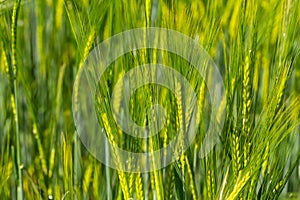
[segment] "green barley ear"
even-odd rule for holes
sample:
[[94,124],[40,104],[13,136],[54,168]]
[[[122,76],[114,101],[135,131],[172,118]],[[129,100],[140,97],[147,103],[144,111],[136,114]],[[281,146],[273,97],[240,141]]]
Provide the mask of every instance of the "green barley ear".
[[11,97],[13,108],[16,132],[16,163],[17,171],[16,169],[17,185],[17,199],[23,199],[23,191],[22,172],[21,155],[20,136],[19,127],[18,106],[18,96],[17,75],[17,52],[16,54],[17,48],[16,50],[17,42],[17,25],[20,6],[21,0],[14,0],[14,4],[13,8],[12,19],[11,32],[12,44],[11,49],[12,47],[12,61],[13,83],[13,94]]
[[137,200],[143,200],[144,198],[143,184],[142,181],[143,180],[140,173],[138,173],[134,176],[136,176],[135,179],[135,189]]
[[95,39],[95,33],[96,35],[94,28],[91,28],[91,30],[88,36],[85,47],[84,48],[82,55],[82,59],[80,61],[79,68],[84,64],[85,60],[90,52],[91,49]]
[[0,45],[1,51],[1,70],[3,73],[4,74],[6,73],[10,83],[10,87],[13,87],[13,72],[11,66],[8,62],[8,58],[4,49],[4,46],[1,42],[1,47]]
[[237,177],[241,168],[241,161],[240,144],[240,138],[239,138],[237,129],[234,129],[232,133],[232,152],[233,166],[235,177]]
[[84,194],[87,193],[90,186],[92,176],[93,172],[93,165],[91,164],[89,164],[84,174],[83,179],[83,192]]
[[185,160],[187,168],[187,173],[189,178],[189,182],[191,183],[188,184],[191,190],[192,198],[193,199],[198,199],[197,196],[195,184],[194,179],[194,174],[193,176],[192,170],[190,165],[189,160],[187,156],[185,156]]
[[275,199],[279,198],[280,195],[285,186],[292,174],[296,167],[299,166],[300,156],[300,152],[298,152],[298,154],[294,161],[291,165],[288,171],[285,175],[282,180],[278,182],[273,190],[272,189],[271,199]]
[[250,172],[247,173],[242,175],[243,174],[239,174],[238,179],[237,177],[237,182],[236,182],[233,190],[226,198],[226,199],[231,200],[233,200],[237,198],[240,192],[246,184],[247,182],[250,178]]
[[[115,136],[113,134],[112,129],[111,127],[108,119],[106,113],[105,113],[101,116],[104,126],[104,127],[106,131],[109,142],[115,147],[117,146],[117,144],[115,140]],[[131,198],[130,197],[130,195],[126,173],[121,171],[118,171],[118,175],[119,177],[120,183],[123,193],[125,199]],[[115,158],[118,165],[121,166],[122,164],[120,160],[119,156],[115,151],[114,154],[114,158]]]
[[145,23],[146,23],[146,27],[150,27],[151,25],[151,18],[152,4],[152,0],[146,0],[145,7],[145,12],[146,10],[145,14],[146,18]]
[[171,164],[171,165],[167,167],[166,172],[166,179],[165,177],[166,181],[166,187],[164,195],[167,200],[169,200],[173,199],[174,191],[175,181],[174,168],[174,164]]
[[72,149],[72,145],[69,140],[68,142],[67,136],[69,135],[62,133],[61,137],[62,145],[62,161],[63,167],[64,183],[64,195],[70,195],[71,197],[74,195],[73,180],[73,160],[72,151],[69,151]]

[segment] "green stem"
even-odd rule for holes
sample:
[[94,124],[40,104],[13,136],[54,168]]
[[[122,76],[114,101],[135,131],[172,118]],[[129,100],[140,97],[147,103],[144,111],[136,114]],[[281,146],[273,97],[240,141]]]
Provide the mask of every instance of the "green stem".
[[22,173],[21,168],[22,170],[21,161],[20,140],[19,126],[18,119],[18,102],[17,81],[17,67],[16,50],[17,30],[17,23],[20,4],[21,0],[15,0],[14,3],[12,18],[12,26],[11,30],[12,38],[12,60],[13,80],[13,93],[14,97],[13,99],[15,120],[16,136],[16,161],[17,171],[16,169],[17,177],[17,199],[23,199],[23,194],[22,177]]

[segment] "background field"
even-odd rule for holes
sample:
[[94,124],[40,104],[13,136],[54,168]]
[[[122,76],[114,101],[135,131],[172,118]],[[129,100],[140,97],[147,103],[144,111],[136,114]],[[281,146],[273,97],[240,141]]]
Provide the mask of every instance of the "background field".
[[[215,1],[195,0],[114,0],[110,1],[100,0],[0,0],[0,167],[0,199],[7,199],[163,199],[299,199],[300,183],[300,140],[299,136],[300,96],[300,60],[299,56],[300,40],[300,0],[219,0]],[[197,40],[213,58],[223,76],[226,92],[226,117],[223,131],[220,137],[221,141],[207,157],[199,159],[199,146],[205,134],[208,119],[203,105],[200,110],[200,124],[195,141],[185,154],[172,164],[164,169],[144,174],[119,172],[100,163],[87,152],[77,136],[72,115],[72,98],[73,86],[76,74],[93,46],[115,34],[131,28],[151,26],[169,28],[183,33]],[[183,105],[164,89],[159,90],[168,97],[160,102],[169,112],[170,122],[157,137],[151,139],[150,148],[156,149],[166,144],[171,136],[181,126]],[[108,70],[105,76],[107,81],[101,92],[110,94],[113,86],[121,75],[135,64],[147,63],[155,50],[144,50],[135,55],[127,55]],[[145,124],[145,111],[155,102],[156,90],[150,85],[141,92],[137,91],[131,102],[131,114],[137,123]],[[111,117],[103,118],[108,105],[100,101],[98,106],[102,122],[112,129],[110,138],[124,148],[137,151],[143,151],[143,146],[140,141],[128,137],[114,126]],[[187,75],[194,86],[196,91],[200,91],[199,104],[205,105],[205,85],[201,78],[189,71],[188,64],[174,55],[168,55],[164,52],[156,52],[182,74]]]

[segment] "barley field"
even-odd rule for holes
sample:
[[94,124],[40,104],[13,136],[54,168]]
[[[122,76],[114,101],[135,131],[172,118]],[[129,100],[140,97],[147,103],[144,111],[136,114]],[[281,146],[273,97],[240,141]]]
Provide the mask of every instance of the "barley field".
[[[203,199],[207,200],[260,199],[300,199],[300,4],[300,0],[105,0],[0,0],[0,199],[149,199]],[[84,88],[80,88],[80,76],[91,59],[105,51],[108,59],[114,56],[127,40],[122,40],[106,49],[96,48],[112,37],[137,28],[141,30],[172,30],[177,37],[167,36],[165,40],[170,48],[184,47],[183,55],[192,55],[196,47],[201,47],[205,59],[216,67],[223,89],[221,93],[211,93],[210,87],[217,81],[207,68],[204,78],[190,61],[195,58],[187,59],[173,52],[169,52],[164,49],[146,47],[132,50],[113,60],[103,71],[101,79],[94,82],[96,94],[91,97],[93,112],[86,109],[82,118],[77,118],[77,113],[81,111]],[[176,142],[175,153],[165,151],[152,159],[137,163],[134,156],[125,159],[115,150],[119,148],[134,155],[143,155],[148,152],[158,152],[172,141]],[[81,132],[95,132],[91,113],[95,114],[99,126],[107,139],[105,143],[97,136],[84,140]],[[208,151],[202,152],[205,139],[211,127],[215,133]],[[189,90],[174,76],[185,77],[196,96],[190,96]],[[136,131],[146,127],[145,136],[141,137],[126,124],[133,122]],[[137,85],[134,91],[128,92],[128,83]],[[169,66],[167,73],[161,73],[165,69],[157,63]],[[135,66],[144,66],[141,71],[135,71]],[[163,41],[154,39],[154,43],[159,46]],[[158,79],[169,85],[155,84]],[[186,43],[179,38],[185,38],[192,43]],[[127,75],[127,81],[118,81]],[[196,134],[189,140],[190,132]],[[160,119],[165,123],[160,128]],[[157,109],[158,103],[164,111]],[[148,63],[156,64],[153,69]],[[158,134],[149,135],[152,130]],[[109,143],[111,151],[106,150]],[[91,142],[96,146],[88,146]]]

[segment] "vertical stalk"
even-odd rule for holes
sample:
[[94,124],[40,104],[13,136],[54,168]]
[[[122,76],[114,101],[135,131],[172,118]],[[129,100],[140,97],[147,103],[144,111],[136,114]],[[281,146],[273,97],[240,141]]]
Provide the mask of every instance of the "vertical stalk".
[[11,29],[12,43],[12,60],[13,80],[13,92],[12,99],[13,111],[15,119],[16,137],[16,161],[17,171],[16,169],[17,177],[17,199],[23,199],[23,191],[22,180],[21,161],[20,140],[19,126],[18,119],[18,101],[17,80],[17,67],[16,50],[17,30],[17,23],[20,4],[21,0],[14,0],[13,12],[12,17],[12,25]]

